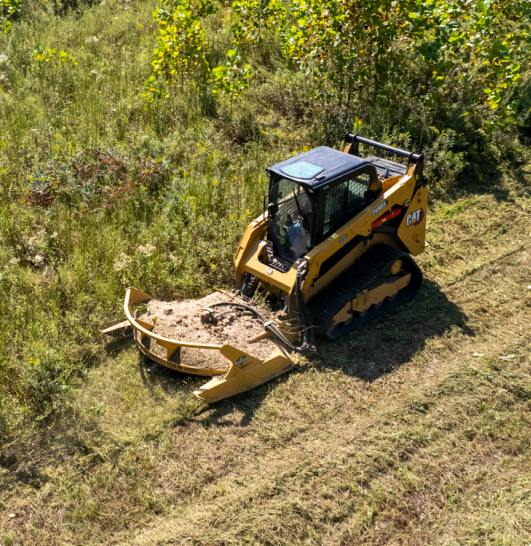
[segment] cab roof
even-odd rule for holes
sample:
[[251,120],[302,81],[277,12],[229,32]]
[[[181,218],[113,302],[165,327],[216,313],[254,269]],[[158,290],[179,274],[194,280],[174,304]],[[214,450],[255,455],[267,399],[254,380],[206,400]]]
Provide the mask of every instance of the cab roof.
[[315,188],[339,178],[353,171],[369,165],[375,170],[374,177],[376,177],[376,169],[372,162],[365,159],[352,155],[325,146],[321,146],[314,149],[291,158],[266,169],[269,172],[307,186]]

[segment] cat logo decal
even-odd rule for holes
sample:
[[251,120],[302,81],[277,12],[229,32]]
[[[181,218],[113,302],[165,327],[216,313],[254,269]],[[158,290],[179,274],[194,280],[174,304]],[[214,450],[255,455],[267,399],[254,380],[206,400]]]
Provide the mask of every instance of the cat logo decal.
[[424,210],[423,209],[419,209],[407,215],[406,223],[407,227],[412,226],[416,226],[420,224],[423,220],[425,216]]

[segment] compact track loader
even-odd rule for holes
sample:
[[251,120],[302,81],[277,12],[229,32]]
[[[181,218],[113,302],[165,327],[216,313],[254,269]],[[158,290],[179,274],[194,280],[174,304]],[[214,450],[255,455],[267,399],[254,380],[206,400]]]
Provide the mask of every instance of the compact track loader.
[[[132,316],[130,302],[140,304],[145,311],[154,298],[133,288],[127,288],[124,307],[128,323],[133,327],[136,344],[152,360],[178,371],[212,377],[211,381],[194,392],[199,398],[212,402],[243,392],[288,371],[293,365],[290,354],[308,349],[314,344],[314,331],[331,340],[341,337],[414,297],[421,285],[422,274],[412,257],[421,254],[426,247],[425,234],[428,190],[423,172],[424,156],[407,152],[348,133],[341,151],[321,146],[266,169],[270,182],[263,213],[249,225],[235,254],[236,286],[232,293],[214,294],[198,301],[200,311],[174,320],[196,321],[198,327],[217,335],[217,344],[173,338],[157,332],[158,318],[138,311]],[[201,355],[190,364],[183,361],[183,350],[218,351],[227,359],[227,366],[201,367]],[[233,325],[244,314],[248,322],[242,325],[240,348],[223,340],[223,325]],[[375,156],[361,156],[360,145],[378,150],[381,155],[395,154],[408,160],[405,165]],[[269,356],[253,352],[252,345],[269,339],[274,349]],[[267,294],[280,310],[275,312],[256,303],[257,294]],[[250,325],[259,326],[260,334],[253,333]],[[164,313],[173,313],[169,307]]]

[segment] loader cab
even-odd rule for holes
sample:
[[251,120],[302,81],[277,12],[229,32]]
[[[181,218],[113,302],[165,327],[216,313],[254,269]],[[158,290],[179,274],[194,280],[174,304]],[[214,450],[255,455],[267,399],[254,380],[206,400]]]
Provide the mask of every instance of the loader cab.
[[326,147],[319,147],[271,167],[267,171],[270,178],[268,216],[268,245],[270,252],[286,266],[303,256],[360,212],[378,196],[378,176],[375,166],[363,159]]

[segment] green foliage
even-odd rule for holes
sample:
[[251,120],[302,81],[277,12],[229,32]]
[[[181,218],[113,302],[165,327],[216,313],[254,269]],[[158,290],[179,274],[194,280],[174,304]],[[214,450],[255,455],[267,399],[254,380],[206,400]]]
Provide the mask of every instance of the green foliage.
[[150,76],[144,83],[144,92],[142,95],[147,101],[149,104],[153,104],[154,106],[158,106],[163,98],[168,98],[169,96],[164,90],[160,88],[161,85],[154,76]]
[[2,29],[4,34],[9,33],[12,24],[12,20],[16,18],[20,13],[21,7],[20,0],[0,0],[0,28]]
[[456,136],[456,132],[450,129],[441,131],[435,130],[436,136],[433,143],[430,147],[426,154],[427,170],[427,175],[430,181],[430,189],[433,195],[439,197],[453,188],[457,181],[460,173],[467,166],[466,155],[464,151],[456,152],[452,152],[459,144],[463,145],[463,135]]
[[162,0],[163,7],[156,9],[153,13],[153,17],[159,26],[158,47],[154,50],[152,65],[155,73],[163,76],[167,81],[178,82],[183,85],[184,79],[192,76],[207,79],[210,68],[206,56],[208,52],[208,46],[205,40],[205,31],[202,24],[202,18],[217,11],[217,8],[211,0],[198,1],[186,0]]
[[38,63],[46,63],[51,61],[56,64],[54,64],[54,68],[57,68],[60,64],[72,63],[75,67],[78,64],[72,55],[62,50],[61,49],[57,55],[57,50],[49,48],[44,49],[38,44],[36,48],[32,53],[33,59]]
[[253,74],[249,64],[243,64],[240,53],[235,50],[229,50],[227,54],[228,60],[226,66],[215,67],[212,71],[211,83],[213,84],[213,94],[217,95],[222,92],[229,96],[230,99],[234,100],[243,94],[249,86],[249,81]]
[[413,2],[374,2],[367,0],[348,2],[336,1],[320,2],[316,0],[292,0],[292,11],[295,22],[283,34],[283,52],[290,68],[303,70],[311,75],[316,83],[318,94],[330,98],[337,95],[341,100],[346,92],[348,97],[353,85],[365,85],[374,78],[384,78],[399,67],[396,62],[403,56],[403,49],[391,50],[391,45],[398,34],[398,30],[403,23],[403,14]]
[[406,74],[417,75],[425,105],[432,107],[449,95],[452,99],[477,103],[474,113],[482,117],[486,131],[492,131],[493,123],[502,123],[511,111],[512,105],[501,103],[520,76],[521,64],[527,58],[531,27],[529,2],[508,0],[485,2],[422,2],[418,0],[373,2],[369,0],[341,1],[293,0],[292,10],[296,23],[283,34],[283,51],[290,67],[304,70],[312,74],[319,93],[329,98],[336,96],[341,100],[346,94],[349,99],[353,87],[358,90],[371,88],[375,100],[383,86],[398,87]]
[[257,44],[271,34],[272,29],[281,28],[286,24],[286,9],[284,3],[280,0],[242,0],[233,2],[232,7],[239,19],[232,27],[235,43],[246,41]]
[[[247,90],[252,72],[242,53],[248,56],[268,38],[279,36],[287,68],[304,72],[312,78],[314,95],[327,101],[338,100],[339,104],[364,101],[375,106],[381,95],[405,87],[427,109],[437,109],[458,100],[466,109],[460,114],[471,117],[488,134],[514,116],[518,103],[511,99],[516,84],[521,75],[522,65],[527,59],[531,36],[531,7],[527,1],[500,0],[485,2],[423,2],[419,0],[393,1],[345,0],[291,0],[288,11],[281,0],[237,0],[232,5],[235,20],[230,27],[237,49],[229,49],[227,64],[211,68],[205,30],[208,20],[219,9],[212,3],[193,3],[188,0],[171,3],[166,2],[153,14],[160,28],[158,48],[154,52],[153,66],[155,73],[164,77],[168,85],[184,85],[185,77],[199,76],[203,85],[210,85],[214,95],[225,94],[232,100]],[[145,98],[155,103],[165,94],[151,84]]]
[[[203,86],[211,85],[213,95],[225,94],[231,101],[241,96],[249,86],[249,80],[253,75],[249,64],[244,64],[239,52],[231,49],[227,53],[228,60],[225,66],[211,67],[207,57],[209,53],[208,45],[205,39],[204,18],[216,13],[219,8],[212,1],[196,2],[185,0],[171,3],[167,0],[163,0],[164,7],[153,11],[153,17],[159,26],[158,47],[154,50],[152,62],[154,73],[163,77],[169,86],[176,85],[183,87],[186,80],[192,78]],[[144,96],[150,104],[158,104],[160,99],[169,96],[160,90],[155,78],[151,77],[145,84]],[[242,34],[244,30],[238,27]]]
[[425,5],[419,3],[418,11],[409,15],[419,25],[413,25],[416,47],[428,69],[433,71],[428,83],[430,90],[426,97],[426,106],[431,106],[433,101],[440,101],[444,94],[449,94],[458,100],[468,97],[477,104],[474,110],[484,121],[484,128],[492,133],[494,123],[502,123],[512,111],[513,105],[507,101],[503,104],[502,99],[511,97],[509,91],[520,77],[522,63],[529,58],[528,50],[531,36],[531,7],[529,2],[508,0],[475,3],[469,2],[461,4],[442,2]]

